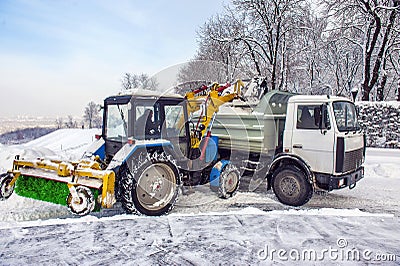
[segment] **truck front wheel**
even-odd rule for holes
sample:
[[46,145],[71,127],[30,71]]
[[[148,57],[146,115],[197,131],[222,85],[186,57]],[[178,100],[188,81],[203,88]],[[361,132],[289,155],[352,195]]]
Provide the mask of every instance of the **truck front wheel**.
[[311,184],[309,184],[306,177],[303,172],[299,169],[295,167],[291,166],[286,166],[286,167],[278,169],[275,173],[272,186],[275,194],[279,201],[284,204],[292,206],[300,206],[305,204],[311,199],[313,192]]

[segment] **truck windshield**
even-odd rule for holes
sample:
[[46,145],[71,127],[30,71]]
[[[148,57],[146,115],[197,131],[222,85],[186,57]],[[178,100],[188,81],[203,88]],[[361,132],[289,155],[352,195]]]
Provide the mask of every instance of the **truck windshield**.
[[107,114],[106,126],[105,130],[106,136],[107,139],[112,140],[121,141],[127,137],[127,118],[128,108],[127,104],[122,105],[116,104],[118,105],[108,105]]
[[336,123],[339,131],[342,132],[355,131],[360,130],[360,127],[357,120],[357,115],[355,107],[353,103],[344,101],[338,101],[340,102],[335,102],[333,103],[333,107]]

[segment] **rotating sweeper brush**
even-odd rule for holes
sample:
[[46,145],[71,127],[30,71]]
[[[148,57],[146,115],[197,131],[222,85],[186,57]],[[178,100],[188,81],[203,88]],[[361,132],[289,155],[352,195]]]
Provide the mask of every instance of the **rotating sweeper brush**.
[[115,175],[113,171],[105,170],[101,170],[99,162],[92,160],[82,160],[78,162],[65,162],[53,160],[35,159],[37,160],[20,160],[17,155],[13,163],[13,169],[0,176],[0,200],[8,199],[15,190],[18,195],[59,204],[67,205],[71,212],[78,215],[85,215],[94,210],[96,201],[103,207],[108,208],[112,207],[115,201],[114,190]]

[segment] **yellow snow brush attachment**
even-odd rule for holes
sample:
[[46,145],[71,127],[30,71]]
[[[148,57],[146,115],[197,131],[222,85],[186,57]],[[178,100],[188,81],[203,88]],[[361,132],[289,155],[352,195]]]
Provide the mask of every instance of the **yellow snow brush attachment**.
[[34,160],[20,160],[18,155],[13,163],[13,169],[6,174],[0,175],[0,199],[6,199],[11,195],[15,187],[16,193],[22,196],[60,204],[67,205],[73,214],[86,215],[95,209],[96,201],[104,208],[111,208],[115,202],[114,186],[115,184],[115,173],[110,170],[102,170],[99,163],[95,160],[82,160],[78,162],[68,162],[53,160],[38,159]]

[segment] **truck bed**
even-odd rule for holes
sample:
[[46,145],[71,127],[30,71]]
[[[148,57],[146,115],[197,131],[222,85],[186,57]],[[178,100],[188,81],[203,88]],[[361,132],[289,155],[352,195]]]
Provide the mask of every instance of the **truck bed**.
[[244,151],[248,152],[268,154],[275,151],[276,148],[280,146],[284,127],[285,115],[273,115],[237,114],[219,113],[217,116],[212,129],[213,135],[219,137],[219,148],[224,149]]

